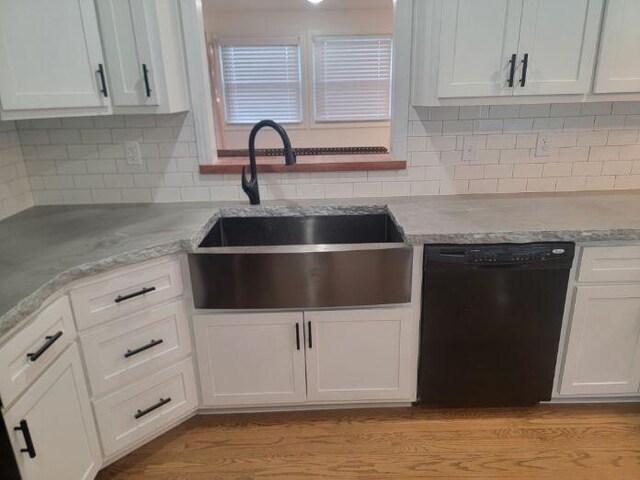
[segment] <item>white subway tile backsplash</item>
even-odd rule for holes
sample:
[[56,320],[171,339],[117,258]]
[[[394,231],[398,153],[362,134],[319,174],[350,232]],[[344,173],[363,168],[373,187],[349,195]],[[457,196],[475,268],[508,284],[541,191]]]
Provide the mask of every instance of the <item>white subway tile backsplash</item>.
[[469,181],[469,193],[473,194],[488,193],[496,193],[498,188],[498,179],[473,179]]
[[433,107],[428,109],[428,118],[431,120],[455,120],[459,118],[459,107],[447,106],[442,107]]
[[566,177],[558,178],[556,182],[556,191],[575,191],[584,190],[586,182],[586,177],[573,176],[571,177]]
[[[324,198],[475,193],[631,188],[640,170],[640,102],[598,102],[579,104],[411,108],[408,129],[408,168],[401,171],[261,174],[262,198],[268,199]],[[188,114],[145,115],[22,121],[12,131],[14,147],[22,163],[8,170],[1,170],[14,154],[11,149],[2,149],[4,132],[0,122],[0,174],[13,180],[0,183],[0,202],[11,184],[14,189],[31,187],[37,203],[120,202],[242,200],[246,198],[239,187],[239,174],[203,175],[198,173],[197,151],[192,116]],[[140,142],[141,165],[129,165],[125,159],[124,142]],[[536,157],[540,133],[548,136],[551,142],[551,156]],[[475,148],[470,157],[463,157],[463,153],[471,144]],[[18,186],[13,184],[16,176],[23,179]]]
[[498,193],[515,193],[522,192],[526,191],[527,183],[527,178],[504,178],[498,180]]
[[600,176],[596,177],[587,177],[585,187],[586,190],[610,190],[614,188],[615,182],[615,176]]
[[601,176],[602,170],[603,162],[586,162],[577,162],[573,164],[572,175],[577,176]]
[[597,132],[579,132],[577,136],[577,146],[602,146],[607,144],[609,132],[607,131],[601,131]]
[[535,104],[530,105],[521,105],[519,112],[520,117],[525,118],[545,117],[549,117],[551,110],[551,104],[541,104],[537,105]]
[[503,119],[512,118],[519,118],[520,105],[508,105],[494,106],[489,106],[489,118],[499,118]]
[[602,171],[602,175],[630,175],[633,164],[633,161],[608,161],[603,163]]
[[577,116],[581,115],[581,103],[563,103],[561,104],[552,104],[550,114],[551,117],[566,117]]
[[613,102],[590,102],[586,103],[581,103],[581,115],[610,115],[612,111]]
[[597,130],[623,130],[626,118],[625,116],[621,115],[609,115],[605,116],[596,116],[594,128]]

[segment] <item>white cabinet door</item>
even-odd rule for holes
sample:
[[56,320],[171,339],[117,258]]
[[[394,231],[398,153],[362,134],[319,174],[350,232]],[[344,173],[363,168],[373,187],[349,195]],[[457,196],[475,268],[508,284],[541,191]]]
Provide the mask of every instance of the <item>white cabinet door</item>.
[[186,76],[186,68],[178,2],[174,0],[97,0],[99,19],[112,91],[115,111],[123,113],[166,113],[189,110],[189,103]]
[[520,23],[522,7],[522,0],[445,0],[442,7],[438,93],[440,98],[453,97],[509,96],[513,94],[513,90],[508,84],[512,55],[517,54]]
[[[590,92],[604,0],[524,0],[519,45],[519,64],[515,95],[584,94]],[[526,82],[522,85],[525,57],[527,61]]]
[[93,0],[2,0],[0,5],[0,100],[3,111],[109,107],[109,101],[100,90],[103,86],[97,69],[104,64]]
[[636,0],[609,0],[607,5],[601,42],[599,61],[594,91],[598,93],[613,93],[640,92],[640,27],[640,2]]
[[302,313],[261,313],[257,314],[231,314],[194,317],[193,321],[203,401],[204,406],[235,406],[265,404],[283,404],[304,402],[306,396],[303,321]]
[[157,105],[157,88],[155,84],[155,70],[151,53],[151,41],[147,9],[153,8],[153,3],[149,3],[145,0],[97,0],[100,25],[105,52],[107,58],[110,83],[115,106]]
[[411,400],[412,385],[416,382],[415,358],[412,358],[412,310],[407,308],[305,312],[306,339],[307,383],[308,401]]
[[578,287],[570,326],[568,342],[560,391],[561,395],[591,395],[595,396],[611,394],[636,394],[640,386],[640,285],[611,285],[609,286],[588,286]]
[[[5,421],[17,461],[23,477],[27,479],[93,479],[101,465],[101,455],[83,372],[76,345],[71,345],[33,385],[15,405],[5,413]],[[27,448],[26,436],[31,436],[33,459],[31,453],[20,451]],[[14,429],[22,426],[22,430]]]

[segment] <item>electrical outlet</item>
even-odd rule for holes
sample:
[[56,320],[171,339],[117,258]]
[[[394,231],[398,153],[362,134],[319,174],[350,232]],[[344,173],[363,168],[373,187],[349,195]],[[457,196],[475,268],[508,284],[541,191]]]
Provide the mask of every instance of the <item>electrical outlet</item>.
[[547,157],[551,156],[552,144],[550,135],[543,134],[538,135],[538,140],[536,150],[536,157]]
[[471,162],[477,160],[477,149],[478,151],[477,138],[470,136],[465,138],[463,149],[463,153],[462,162]]
[[124,144],[125,148],[126,160],[126,164],[129,166],[141,166],[142,164],[140,148],[139,142],[131,141]]

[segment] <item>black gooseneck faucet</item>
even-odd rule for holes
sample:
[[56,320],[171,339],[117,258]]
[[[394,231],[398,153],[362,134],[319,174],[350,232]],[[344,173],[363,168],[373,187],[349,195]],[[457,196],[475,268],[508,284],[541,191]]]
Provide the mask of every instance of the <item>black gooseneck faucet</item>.
[[296,163],[296,156],[291,146],[290,140],[284,128],[279,124],[272,120],[262,120],[254,125],[250,133],[249,140],[250,173],[251,175],[248,181],[246,177],[246,167],[243,167],[241,179],[243,191],[247,194],[251,205],[260,205],[260,198],[255,153],[255,139],[258,132],[264,127],[271,127],[278,133],[282,140],[284,148],[285,165],[292,165]]

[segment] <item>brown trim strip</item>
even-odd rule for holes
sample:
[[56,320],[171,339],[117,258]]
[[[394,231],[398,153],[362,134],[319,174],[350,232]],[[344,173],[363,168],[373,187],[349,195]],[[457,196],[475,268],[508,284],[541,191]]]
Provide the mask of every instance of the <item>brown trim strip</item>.
[[[393,160],[390,155],[370,154],[372,155],[323,155],[298,157],[296,165],[286,166],[283,159],[278,157],[257,157],[257,164],[258,172],[270,173],[305,172],[332,172],[386,170],[402,170],[407,168],[407,162],[403,160]],[[200,165],[199,170],[201,174],[241,173],[243,166],[248,166],[248,159],[233,157],[220,157],[217,162],[209,165]]]

